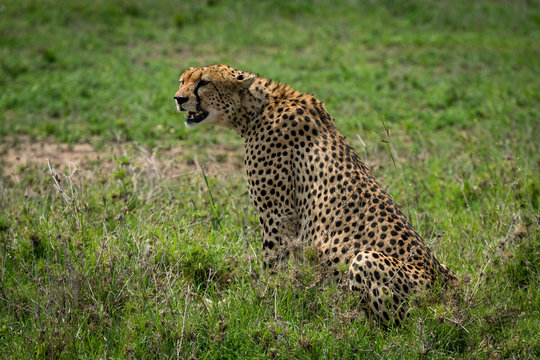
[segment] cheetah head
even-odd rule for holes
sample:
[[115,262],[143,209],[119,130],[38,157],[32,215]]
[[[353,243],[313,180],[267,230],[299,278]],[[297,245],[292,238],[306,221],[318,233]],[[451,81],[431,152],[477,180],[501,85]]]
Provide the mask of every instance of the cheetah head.
[[213,65],[204,67],[193,67],[188,69],[181,75],[179,88],[174,97],[178,111],[187,111],[184,124],[188,127],[194,127],[204,123],[219,125],[232,128],[242,106],[242,96],[249,88],[256,76],[255,74],[236,70],[226,65]]

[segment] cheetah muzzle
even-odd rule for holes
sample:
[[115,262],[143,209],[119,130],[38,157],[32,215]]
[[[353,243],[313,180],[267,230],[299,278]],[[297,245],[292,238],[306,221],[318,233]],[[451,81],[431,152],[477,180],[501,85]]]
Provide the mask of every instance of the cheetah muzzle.
[[371,317],[384,325],[400,323],[408,314],[407,300],[412,293],[439,285],[456,286],[456,276],[444,265],[439,262],[392,199],[374,178],[346,140],[335,127],[334,120],[321,102],[312,96],[298,92],[287,86],[249,72],[237,70],[225,65],[188,68],[181,76],[179,89],[174,96],[178,110],[189,111],[185,121],[188,127],[210,124],[231,128],[245,140],[244,160],[251,200],[256,209],[262,229],[263,264],[272,271],[280,259],[288,256],[291,248],[298,245],[315,249],[322,267],[338,282],[346,282],[350,290],[361,295],[361,307]]
[[201,122],[205,119],[206,119],[209,113],[204,111],[200,112],[192,112],[190,111],[185,117],[185,123],[187,127],[192,127],[197,124]]

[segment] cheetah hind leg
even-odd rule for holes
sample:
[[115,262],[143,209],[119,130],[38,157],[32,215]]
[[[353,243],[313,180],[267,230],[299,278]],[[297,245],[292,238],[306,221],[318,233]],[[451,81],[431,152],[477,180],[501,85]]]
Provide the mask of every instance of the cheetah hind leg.
[[395,258],[376,251],[365,251],[357,254],[350,266],[349,271],[349,287],[354,292],[361,291],[361,307],[366,311],[367,315],[379,323],[388,326],[400,324],[406,316],[408,308],[406,299],[412,290],[413,286],[407,274],[410,270],[411,265],[406,265],[401,261]]

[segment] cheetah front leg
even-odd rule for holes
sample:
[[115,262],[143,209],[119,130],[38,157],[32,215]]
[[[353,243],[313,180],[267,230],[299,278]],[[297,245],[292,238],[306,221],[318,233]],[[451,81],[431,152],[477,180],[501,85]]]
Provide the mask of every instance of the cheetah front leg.
[[362,306],[369,316],[373,318],[378,322],[385,325],[398,324],[406,317],[408,307],[406,300],[413,290],[418,284],[418,282],[410,278],[408,274],[421,274],[414,266],[404,263],[398,259],[380,252],[372,251],[364,251],[357,254],[350,266],[349,271],[349,286],[352,291],[360,291],[362,298]]
[[264,268],[273,271],[281,260],[289,258],[290,252],[290,239],[297,235],[295,229],[291,229],[291,224],[290,215],[283,215],[276,210],[276,211],[259,214],[260,221],[263,227],[262,234],[263,260]]

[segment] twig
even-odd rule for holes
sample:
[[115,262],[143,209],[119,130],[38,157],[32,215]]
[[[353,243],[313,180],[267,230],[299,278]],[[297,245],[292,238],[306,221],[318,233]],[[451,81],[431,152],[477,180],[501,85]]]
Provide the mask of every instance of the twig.
[[57,176],[55,172],[52,168],[50,164],[49,160],[47,160],[47,165],[51,176],[54,182],[54,186],[58,192],[60,192],[65,202],[70,210],[76,215],[75,220],[78,228],[80,228],[78,213],[78,209],[73,205],[73,201],[74,193],[73,191],[71,177],[77,170],[76,165],[74,170],[70,174],[67,178],[69,179],[72,196],[73,197],[69,197],[68,195],[60,185],[58,181]]
[[197,158],[195,156],[194,160],[198,169],[201,173],[205,181],[206,186],[208,190],[212,208],[214,217],[214,222],[215,220],[219,226],[220,223],[219,215],[214,201],[214,200],[210,185],[207,177],[202,166],[200,164]]
[[181,335],[179,340],[179,344],[177,350],[177,359],[180,359],[180,349],[181,351],[184,335],[185,321],[186,317],[188,302],[190,291],[189,284],[186,293],[185,304],[182,323]]
[[468,297],[467,301],[470,302],[474,299],[479,288],[480,281],[481,281],[485,274],[485,271],[488,265],[491,263],[492,259],[489,259],[485,265],[480,273],[479,277],[474,287],[474,289],[471,296],[469,297]]

